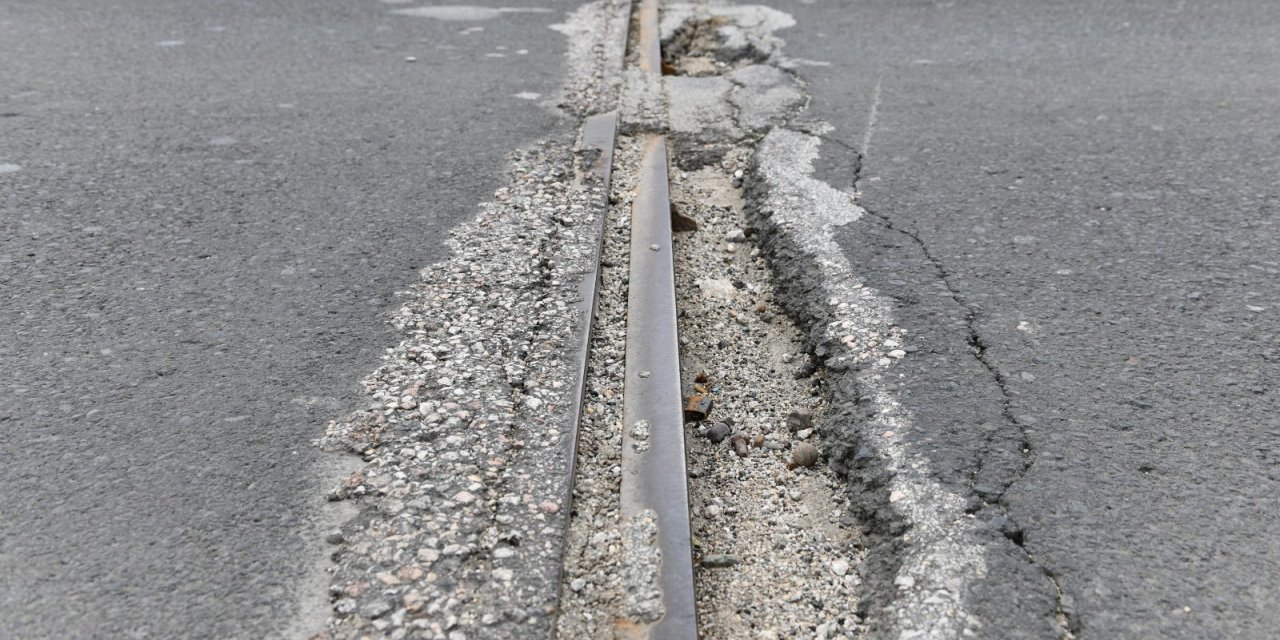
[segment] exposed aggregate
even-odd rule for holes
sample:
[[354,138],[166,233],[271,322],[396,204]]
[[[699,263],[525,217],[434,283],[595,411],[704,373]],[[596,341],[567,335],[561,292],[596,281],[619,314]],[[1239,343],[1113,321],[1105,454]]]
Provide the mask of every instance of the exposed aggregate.
[[[744,638],[853,637],[861,632],[854,607],[861,550],[842,493],[843,482],[820,459],[815,430],[825,417],[825,394],[820,376],[815,376],[802,336],[775,303],[770,268],[754,244],[755,230],[746,227],[739,183],[747,162],[747,149],[736,149],[718,163],[692,172],[672,171],[673,198],[682,213],[698,222],[698,230],[676,235],[676,257],[683,373],[687,395],[704,393],[714,401],[706,420],[688,427],[691,502],[701,636],[705,638]],[[717,444],[708,437],[712,426],[730,424],[728,438]],[[730,446],[737,438],[748,446]]]
[[625,337],[626,299],[629,268],[629,216],[640,151],[633,139],[623,138],[616,151],[613,181],[613,202],[606,221],[601,264],[601,281],[587,373],[583,417],[580,425],[572,517],[566,542],[565,565],[562,589],[562,611],[558,621],[558,638],[613,638],[615,617],[622,612],[626,602],[620,566],[623,544],[619,526],[620,518],[621,454],[623,421],[623,381],[625,370]]
[[559,572],[560,543],[566,516],[562,509],[570,460],[566,444],[573,373],[568,355],[583,319],[574,311],[579,281],[593,257],[603,187],[597,183],[576,184],[575,157],[566,142],[545,142],[513,156],[511,185],[499,189],[474,222],[461,226],[449,241],[455,258],[426,269],[392,322],[405,338],[385,354],[382,366],[364,382],[373,404],[366,410],[331,424],[323,444],[362,453],[367,465],[340,484],[331,497],[359,501],[362,514],[330,537],[338,546],[335,555],[333,637],[447,638],[536,636],[548,633]]

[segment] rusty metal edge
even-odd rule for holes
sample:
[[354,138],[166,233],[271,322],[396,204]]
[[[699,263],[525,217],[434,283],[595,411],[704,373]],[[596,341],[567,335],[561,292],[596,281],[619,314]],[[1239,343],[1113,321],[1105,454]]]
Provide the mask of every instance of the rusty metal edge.
[[[624,528],[629,520],[652,512],[658,521],[657,543],[661,558],[657,580],[661,593],[662,617],[639,631],[654,639],[696,639],[697,631],[686,462],[680,382],[679,350],[666,140],[662,135],[647,141],[632,211],[625,367],[621,510]],[[647,424],[647,437],[641,435],[646,428],[636,429],[642,421]]]
[[587,118],[582,129],[579,153],[594,153],[584,177],[588,182],[601,187],[602,195],[590,271],[583,275],[578,286],[579,300],[576,306],[583,323],[582,337],[572,357],[577,377],[569,415],[568,479],[564,504],[571,507],[576,474],[578,433],[583,411],[593,326],[598,305],[598,293],[601,283],[601,261],[607,224],[613,152],[615,147],[618,116],[616,110]]
[[[562,501],[566,514],[571,513],[576,475],[579,434],[585,396],[593,327],[598,306],[598,294],[601,284],[601,261],[610,203],[612,165],[617,133],[618,111],[589,116],[584,122],[578,147],[579,156],[586,155],[587,165],[583,177],[583,187],[599,186],[602,194],[593,253],[589,271],[584,273],[578,285],[579,299],[576,306],[582,325],[579,343],[571,356],[577,378],[573,391],[568,418],[568,440],[566,448],[568,476]],[[567,534],[560,539],[560,561],[555,577],[557,588],[557,613],[558,617],[564,568],[563,560],[567,545]],[[553,623],[548,637],[555,638],[557,625]]]
[[637,27],[638,67],[650,75],[661,76],[661,51],[658,0],[639,0],[637,15]]

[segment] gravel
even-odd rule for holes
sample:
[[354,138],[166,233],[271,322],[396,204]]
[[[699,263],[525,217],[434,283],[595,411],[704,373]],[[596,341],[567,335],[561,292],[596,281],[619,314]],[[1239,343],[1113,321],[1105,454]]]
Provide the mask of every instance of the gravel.
[[566,522],[559,506],[567,492],[570,389],[575,375],[567,354],[585,320],[574,311],[578,282],[590,259],[603,191],[597,186],[576,187],[574,156],[568,143],[553,140],[513,155],[511,184],[499,190],[475,222],[461,226],[450,239],[455,258],[426,269],[392,321],[404,340],[385,354],[383,365],[363,383],[372,403],[368,409],[331,424],[324,445],[361,454],[367,465],[338,485],[331,499],[358,501],[362,515],[343,526],[331,593],[338,597],[330,634],[340,638],[371,634],[405,638],[408,633],[490,635],[546,633],[558,586],[560,540]]
[[[826,466],[816,465],[819,451],[810,443],[798,442],[789,425],[788,415],[803,415],[820,422],[825,411],[824,391],[820,378],[793,379],[783,358],[805,352],[803,336],[775,306],[772,276],[766,261],[749,250],[726,252],[727,237],[749,245],[750,240],[731,232],[745,227],[740,190],[734,186],[734,173],[746,163],[745,149],[730,153],[718,164],[690,172],[672,171],[672,195],[681,210],[698,221],[698,230],[676,236],[677,293],[681,311],[679,323],[686,394],[707,393],[714,401],[713,419],[733,421],[732,448],[714,442],[728,425],[710,423],[688,424],[689,463],[696,471],[689,480],[693,530],[700,632],[703,638],[750,638],[767,631],[783,637],[810,637],[820,625],[856,634],[857,620],[849,613],[855,603],[856,575],[835,576],[826,568],[836,561],[859,561],[858,533],[841,522],[847,510],[841,491],[842,483]],[[731,282],[727,295],[709,295],[699,283],[707,280]],[[792,447],[812,452],[803,468],[787,469]],[[805,597],[788,601],[798,592]]]
[[[571,405],[578,376],[572,356],[588,320],[577,309],[581,279],[590,271],[607,197],[602,185],[584,178],[589,158],[576,156],[571,140],[550,139],[511,154],[509,178],[472,221],[455,229],[448,243],[454,257],[423,270],[420,282],[401,294],[405,302],[391,319],[402,340],[384,353],[382,365],[363,382],[370,405],[330,424],[321,446],[360,455],[365,465],[334,487],[330,499],[356,503],[360,514],[327,538],[333,546],[332,611],[325,638],[494,638],[547,636],[552,633],[561,583],[561,557],[569,513],[566,504],[572,449]],[[609,69],[621,65],[625,16],[620,2],[598,2],[581,7],[560,30],[572,36],[569,76],[560,107],[574,117],[613,107],[617,100]]]
[[573,498],[573,514],[566,539],[563,579],[569,590],[563,593],[557,628],[557,638],[610,638],[613,633],[613,621],[625,605],[626,596],[620,582],[623,541],[619,526],[620,510],[621,462],[626,300],[629,265],[629,214],[640,149],[632,139],[623,138],[616,151],[613,179],[613,205],[608,209],[603,246],[601,280],[587,373],[583,417],[579,430],[577,466]]

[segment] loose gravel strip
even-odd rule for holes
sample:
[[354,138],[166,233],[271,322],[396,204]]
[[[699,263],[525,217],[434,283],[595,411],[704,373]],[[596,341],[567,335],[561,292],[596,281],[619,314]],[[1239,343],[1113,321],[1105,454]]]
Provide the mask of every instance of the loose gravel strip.
[[[512,154],[509,180],[480,211],[476,219],[455,229],[448,243],[454,258],[425,269],[392,321],[403,340],[384,354],[382,366],[363,382],[372,405],[331,424],[321,445],[360,454],[365,466],[341,482],[329,497],[356,503],[361,513],[327,538],[335,546],[331,590],[333,609],[325,638],[504,638],[549,636],[557,608],[573,430],[571,405],[579,379],[573,356],[588,319],[576,309],[582,278],[592,270],[607,193],[589,169],[594,153],[576,154],[572,140],[553,138]],[[575,36],[561,108],[574,118],[616,107],[616,86],[608,69],[621,66],[626,20],[625,2],[607,1],[583,5],[558,30]]]
[[623,378],[625,371],[625,327],[629,263],[630,211],[641,150],[633,138],[622,138],[616,151],[613,179],[613,205],[609,208],[601,264],[602,277],[586,381],[584,417],[579,429],[578,457],[572,516],[567,537],[560,617],[557,628],[559,638],[614,638],[614,619],[625,607],[626,594],[621,581],[622,539],[620,531],[621,454],[623,422]]
[[575,159],[568,143],[546,142],[514,156],[511,184],[499,190],[476,221],[458,228],[450,242],[455,258],[426,269],[393,321],[405,340],[385,354],[383,365],[364,382],[375,406],[330,427],[324,444],[363,454],[367,465],[336,488],[333,499],[358,499],[363,512],[330,538],[337,544],[332,636],[443,637],[506,637],[547,634],[554,608],[565,515],[562,504],[569,461],[565,448],[571,386],[576,377],[567,356],[584,319],[574,312],[579,280],[590,267],[603,188],[597,184],[575,185]]
[[741,638],[852,637],[860,632],[854,611],[857,574],[853,570],[861,561],[858,538],[841,491],[844,483],[821,461],[816,433],[826,414],[825,390],[808,357],[803,337],[774,301],[772,271],[755,246],[755,232],[746,225],[739,185],[749,157],[739,148],[719,163],[693,172],[673,171],[673,198],[682,214],[696,221],[698,230],[678,235],[676,251],[683,376],[688,396],[702,395],[713,402],[708,416],[688,429],[694,540],[699,564],[696,576],[702,638]]

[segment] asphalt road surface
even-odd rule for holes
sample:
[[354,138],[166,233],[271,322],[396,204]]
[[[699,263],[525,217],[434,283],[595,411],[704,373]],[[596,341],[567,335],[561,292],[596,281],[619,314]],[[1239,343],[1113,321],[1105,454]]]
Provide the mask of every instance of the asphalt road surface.
[[341,463],[311,447],[329,419],[362,406],[357,385],[395,340],[384,324],[396,290],[416,280],[415,269],[440,258],[445,232],[493,192],[507,152],[548,131],[571,128],[540,103],[561,82],[564,37],[548,28],[572,8],[539,3],[540,11],[509,11],[485,20],[449,21],[390,13],[398,7],[373,0],[239,3],[129,1],[109,4],[7,0],[0,5],[0,357],[4,372],[0,413],[0,638],[220,638],[303,637],[323,622],[328,594],[320,527],[328,517],[321,503]]
[[[5,1],[0,7],[0,301],[0,638],[306,637],[325,617],[322,532],[337,517],[322,501],[342,462],[311,447],[328,420],[363,404],[356,386],[394,339],[382,322],[417,268],[440,258],[443,236],[498,184],[504,153],[540,135],[571,128],[543,103],[560,82],[564,37],[546,28],[573,6],[503,2],[515,11],[454,13],[451,20],[392,13],[405,5],[366,0],[253,3]],[[1085,2],[819,0],[775,5],[797,17],[797,26],[782,33],[814,99],[813,113],[834,125],[820,175],[836,186],[857,188],[870,214],[842,231],[843,248],[870,286],[893,298],[912,345],[896,392],[929,437],[913,444],[943,484],[971,498],[974,514],[1002,532],[1044,576],[994,563],[982,581],[1006,589],[1060,587],[1059,608],[1078,638],[1270,638],[1280,626],[1280,464],[1275,453],[1280,436],[1280,222],[1280,5],[1265,0]],[[1041,637],[1055,611],[1018,611],[978,588],[964,605],[982,619],[987,637]]]
[[[784,33],[791,56],[830,63],[804,67],[816,113],[836,126],[822,174],[839,187],[855,182],[871,215],[843,230],[843,247],[870,285],[897,301],[897,316],[921,351],[904,361],[901,399],[932,438],[915,446],[942,482],[974,499],[978,518],[1010,518],[1004,528],[1061,587],[1071,625],[1086,638],[1271,638],[1280,626],[1280,387],[1280,220],[1280,4],[1258,0],[1207,2],[895,2],[873,1],[789,5],[800,25]],[[1007,602],[967,602],[984,620],[987,637],[1037,637],[1046,626],[1028,627]],[[1029,581],[1028,589],[1044,588],[1037,576],[993,567],[987,583]],[[866,153],[859,173],[851,170],[853,151]],[[1009,447],[1026,448],[1027,471]]]

